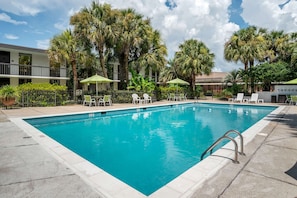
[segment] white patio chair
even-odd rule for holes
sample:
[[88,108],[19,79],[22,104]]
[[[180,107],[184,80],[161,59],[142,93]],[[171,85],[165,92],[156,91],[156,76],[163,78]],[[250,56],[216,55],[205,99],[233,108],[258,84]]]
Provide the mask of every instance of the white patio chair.
[[250,103],[258,103],[258,93],[252,93],[251,98],[247,101]]
[[152,99],[151,96],[150,96],[146,93],[143,94],[144,102],[145,103],[152,103]]
[[133,95],[132,93],[132,102],[133,104],[140,103],[141,99],[138,95],[139,94],[134,93]]
[[234,102],[243,102],[244,94],[245,93],[238,93],[237,96],[233,101]]

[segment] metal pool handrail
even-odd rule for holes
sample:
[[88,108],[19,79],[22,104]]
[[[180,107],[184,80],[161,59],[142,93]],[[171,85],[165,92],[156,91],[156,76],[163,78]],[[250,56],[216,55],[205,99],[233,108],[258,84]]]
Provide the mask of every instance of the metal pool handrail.
[[[235,149],[234,148],[235,154],[233,162],[235,163],[239,163],[238,158],[238,153],[242,155],[245,155],[243,151],[243,137],[241,133],[239,131],[235,130],[229,130],[209,147],[202,153],[200,160],[203,160],[205,154],[210,151],[210,153],[211,155],[214,148],[218,144],[224,139],[228,139],[232,141],[234,143]],[[227,136],[231,133],[236,133],[240,138],[241,149],[239,153],[238,151],[238,145],[234,138]]]

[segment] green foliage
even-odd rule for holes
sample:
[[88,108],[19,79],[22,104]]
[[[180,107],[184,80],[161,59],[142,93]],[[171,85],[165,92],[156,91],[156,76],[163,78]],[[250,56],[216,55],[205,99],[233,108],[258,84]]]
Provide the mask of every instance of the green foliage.
[[202,92],[202,87],[200,85],[196,85],[195,90],[194,97],[199,97],[201,92]]
[[174,63],[178,76],[182,76],[182,78],[186,80],[190,80],[191,87],[193,92],[194,92],[195,86],[195,81],[196,75],[203,74],[209,74],[214,66],[214,60],[215,54],[211,53],[207,46],[202,42],[194,39],[189,39],[191,40],[186,40],[184,43],[179,46],[179,51],[175,52]]
[[133,89],[131,90],[142,91],[149,93],[152,93],[154,91],[155,87],[155,83],[150,81],[146,79],[141,75],[136,73],[136,72],[132,70],[131,72],[132,74],[132,78],[129,82],[129,86],[127,88],[128,90]]
[[258,66],[253,69],[255,70],[252,71],[256,77],[255,80],[257,82],[261,82],[263,87],[263,90],[268,91],[270,90],[271,82],[277,82],[288,81],[295,77],[291,76],[291,72],[288,64],[284,62],[280,61],[279,62],[268,64],[270,63],[265,63]]
[[23,106],[51,106],[62,105],[66,104],[66,103],[68,99],[67,87],[65,86],[58,85],[54,84],[44,83],[39,84],[25,83],[27,84],[23,84],[18,87],[19,93],[21,93],[20,101]]
[[222,94],[221,97],[228,98],[232,98],[233,94],[231,90],[230,92],[230,89],[224,89],[221,94]]
[[17,88],[10,85],[5,85],[1,87],[0,90],[0,98],[14,98],[18,97],[18,92]]
[[158,100],[163,100],[167,99],[169,94],[172,93],[188,93],[188,91],[183,87],[178,86],[174,85],[169,85],[171,86],[163,86],[159,87],[160,93],[160,99]]

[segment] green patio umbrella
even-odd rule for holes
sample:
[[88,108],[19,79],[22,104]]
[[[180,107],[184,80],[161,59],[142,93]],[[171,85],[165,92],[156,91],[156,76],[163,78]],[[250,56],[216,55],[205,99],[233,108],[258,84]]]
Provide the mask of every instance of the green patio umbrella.
[[297,78],[292,80],[291,80],[284,83],[285,84],[297,84]]
[[189,83],[181,79],[177,78],[172,80],[171,80],[167,82],[167,84],[171,84],[184,85],[189,85]]
[[174,79],[169,81],[168,80],[167,84],[173,84],[177,85],[176,90],[177,93],[178,85],[187,85],[191,84],[181,79],[177,78]]
[[85,83],[96,84],[96,96],[98,96],[98,83],[108,83],[113,82],[113,80],[106,78],[102,76],[95,74],[97,75],[94,75],[90,77],[80,81],[81,83]]

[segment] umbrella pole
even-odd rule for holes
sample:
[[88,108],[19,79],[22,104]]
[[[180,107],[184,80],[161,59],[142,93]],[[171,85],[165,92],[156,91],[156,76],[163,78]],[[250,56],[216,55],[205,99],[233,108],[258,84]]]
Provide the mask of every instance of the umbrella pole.
[[98,96],[98,82],[96,80],[96,96]]

